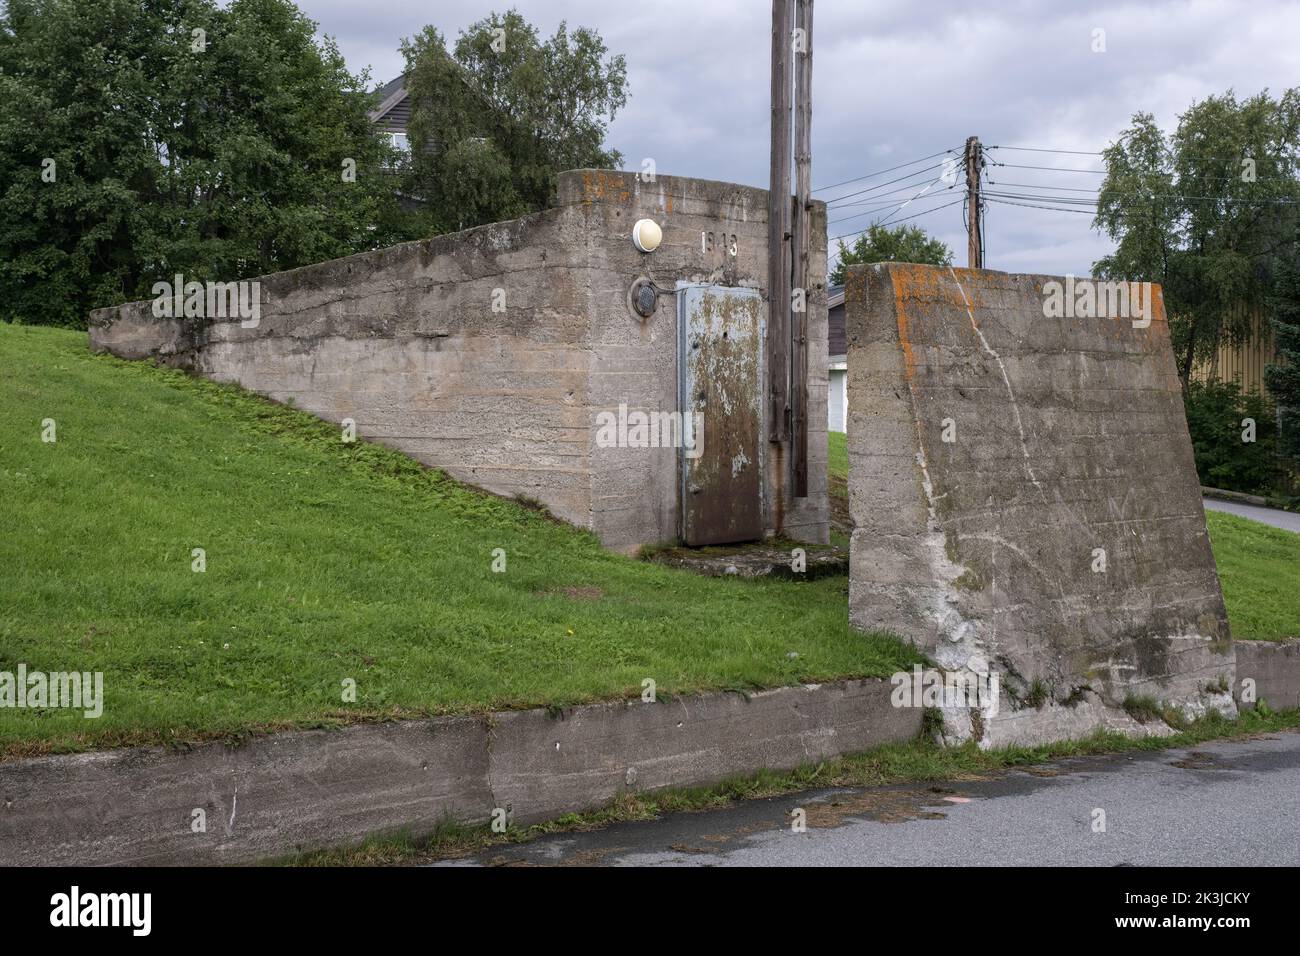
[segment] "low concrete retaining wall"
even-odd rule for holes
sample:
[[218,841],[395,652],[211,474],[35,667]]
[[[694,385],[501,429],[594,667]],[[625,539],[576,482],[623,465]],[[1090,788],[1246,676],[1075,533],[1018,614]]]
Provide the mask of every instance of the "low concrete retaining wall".
[[653,704],[638,701],[588,705],[557,711],[536,710],[276,734],[236,747],[211,743],[186,752],[137,748],[0,763],[0,865],[210,864],[247,862],[310,849],[354,843],[369,835],[400,830],[424,835],[449,818],[466,823],[486,822],[496,807],[505,808],[514,823],[529,824],[604,805],[622,792],[702,785],[767,768],[781,770],[912,738],[921,730],[922,710],[890,706],[890,685],[883,681],[851,681],[740,694],[707,694]]
[[1201,493],[1204,498],[1243,503],[1261,507],[1268,507],[1270,503],[1268,498],[1261,496],[1201,486]]
[[[1247,679],[1255,682],[1255,700],[1265,700],[1272,709],[1300,708],[1300,639],[1285,642],[1235,641],[1237,683],[1239,689]],[[1251,702],[1241,702],[1244,707],[1252,706]]]

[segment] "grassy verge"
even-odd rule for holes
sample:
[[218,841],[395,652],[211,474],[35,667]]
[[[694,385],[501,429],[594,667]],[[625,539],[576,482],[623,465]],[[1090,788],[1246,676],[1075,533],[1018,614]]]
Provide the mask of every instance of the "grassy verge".
[[1099,732],[1086,739],[1028,748],[1021,746],[982,752],[972,745],[947,749],[926,741],[884,746],[865,753],[804,767],[789,773],[766,772],[726,781],[711,787],[625,795],[602,810],[584,814],[572,814],[544,824],[510,829],[495,835],[488,828],[449,824],[427,837],[418,840],[400,836],[369,840],[356,847],[313,852],[274,862],[304,866],[411,865],[467,855],[507,844],[527,842],[550,833],[596,829],[613,823],[653,819],[668,813],[721,808],[742,800],[770,797],[812,788],[883,785],[979,777],[1071,757],[1152,751],[1190,746],[1212,740],[1238,739],[1281,730],[1300,728],[1300,711],[1277,713],[1260,706],[1231,721],[1215,714],[1187,725],[1177,735],[1166,738],[1133,739],[1114,733]]
[[847,437],[845,433],[839,432],[828,432],[828,475],[843,480],[847,480],[848,472]]
[[1208,511],[1206,517],[1233,635],[1236,639],[1277,640],[1300,637],[1300,535],[1227,513]]
[[[890,674],[919,658],[894,639],[849,630],[843,578],[806,582],[709,579],[608,553],[594,538],[526,507],[468,489],[391,451],[367,443],[344,444],[337,428],[239,389],[89,353],[84,333],[0,325],[0,670],[103,672],[105,712],[96,720],[66,709],[0,709],[0,757],[130,744],[191,741],[289,727],[582,702],[640,694],[647,677],[666,695]],[[41,441],[45,419],[54,420],[56,443]],[[492,572],[495,548],[506,554],[506,572]],[[205,549],[206,571],[194,572],[195,548]],[[356,681],[356,702],[344,701],[344,681]]]
[[844,548],[850,547],[850,535],[853,523],[849,511],[847,479],[848,473],[848,461],[845,433],[828,432],[828,485],[830,529],[831,544]]

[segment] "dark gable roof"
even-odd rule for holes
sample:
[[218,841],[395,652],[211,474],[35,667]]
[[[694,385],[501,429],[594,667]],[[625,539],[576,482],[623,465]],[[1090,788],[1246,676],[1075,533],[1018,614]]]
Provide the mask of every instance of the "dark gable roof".
[[827,289],[828,319],[828,356],[833,357],[846,355],[846,338],[844,297],[844,288],[840,286],[832,286]]
[[410,101],[405,85],[405,75],[403,74],[381,87],[378,93],[378,106],[370,114],[371,121],[385,130],[393,132],[406,132],[410,117]]

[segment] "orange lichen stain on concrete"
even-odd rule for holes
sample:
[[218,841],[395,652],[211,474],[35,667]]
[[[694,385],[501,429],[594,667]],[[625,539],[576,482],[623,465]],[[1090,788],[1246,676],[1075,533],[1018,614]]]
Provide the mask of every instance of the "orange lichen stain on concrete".
[[601,172],[593,173],[583,172],[584,204],[589,204],[594,201],[609,201],[627,204],[631,198],[631,192],[625,185],[623,179],[619,176]]
[[896,288],[902,287],[909,298],[924,301],[945,298],[944,280],[948,279],[947,270],[932,266],[906,263],[890,264],[889,271]]
[[1167,317],[1164,302],[1162,287],[1156,283],[1150,283],[1146,285],[1147,299],[1145,303],[1145,310],[1150,321],[1143,330],[1149,345],[1152,340],[1156,334],[1155,329],[1162,328],[1161,334],[1164,339],[1168,340]]
[[965,294],[966,299],[972,312],[976,313],[984,309],[992,277],[988,270],[976,269],[959,269],[953,268],[953,273],[957,275]]
[[[904,357],[905,375],[909,384],[914,380],[917,364],[910,328],[911,322],[910,305],[945,304],[974,312],[986,298],[985,287],[989,279],[983,270],[960,269],[908,263],[890,263],[884,268],[893,289],[899,341]],[[852,293],[857,291],[855,283],[865,283],[865,277],[860,273],[851,272],[847,281]]]
[[855,270],[848,271],[845,282],[846,290],[846,301],[855,301],[866,298],[867,288],[866,274],[864,270]]
[[907,284],[902,280],[899,274],[891,270],[892,285],[895,298],[895,309],[899,341],[904,357],[904,371],[909,387],[915,378],[915,361],[910,339],[909,326],[909,319],[906,302],[907,296]]
[[980,328],[975,315],[984,309],[990,287],[995,284],[994,274],[987,270],[957,267],[948,267],[948,279],[952,280],[945,286],[951,294],[948,300],[954,305],[969,313],[969,318],[975,329]]
[[1157,283],[1151,283],[1149,287],[1150,288],[1151,300],[1154,305],[1152,312],[1152,316],[1153,322],[1167,322],[1167,318],[1163,295],[1163,289],[1161,285]]
[[1141,298],[1137,302],[1144,312],[1148,314],[1152,324],[1166,322],[1166,317],[1162,287],[1157,283],[1133,282],[1130,287],[1131,291],[1130,301],[1133,301],[1133,296],[1140,294]]
[[1166,341],[1168,337],[1167,318],[1161,286],[1157,283],[1133,281],[1129,283],[1128,309],[1120,309],[1115,315],[1100,306],[1101,292],[1097,293],[1099,315],[1101,319],[1111,319],[1111,330],[1117,334],[1131,330],[1142,336],[1150,349],[1160,348],[1156,341],[1157,334]]
[[899,339],[905,362],[905,374],[910,385],[915,376],[916,363],[909,330],[910,318],[906,304],[913,301],[923,302],[940,300],[950,294],[940,281],[943,274],[937,267],[911,264],[890,264],[888,271],[894,290]]

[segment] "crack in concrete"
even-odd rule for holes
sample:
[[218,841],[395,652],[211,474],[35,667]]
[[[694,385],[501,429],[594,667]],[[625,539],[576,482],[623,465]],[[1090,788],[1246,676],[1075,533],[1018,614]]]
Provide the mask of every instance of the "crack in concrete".
[[984,351],[993,357],[998,366],[1009,397],[1016,424],[1021,449],[1027,475],[1039,492],[1045,503],[1049,503],[1044,489],[1033,470],[1018,402],[1001,356],[988,343],[977,323],[969,300],[951,265],[948,270],[957,286],[972,327],[978,338]]

